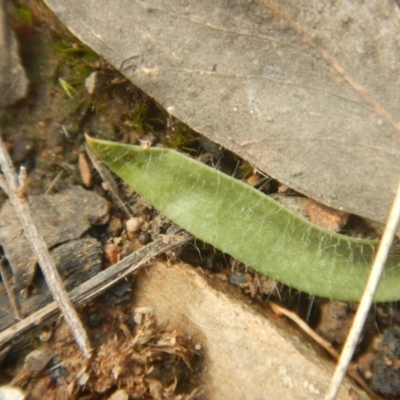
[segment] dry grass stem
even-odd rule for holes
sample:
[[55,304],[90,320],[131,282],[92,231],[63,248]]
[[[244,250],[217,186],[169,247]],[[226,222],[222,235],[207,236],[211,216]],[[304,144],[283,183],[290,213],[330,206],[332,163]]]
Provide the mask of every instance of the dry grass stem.
[[295,313],[269,300],[268,304],[274,313],[283,315],[285,316],[294,322],[308,335],[313,339],[327,351],[336,361],[339,357],[339,355],[330,342],[324,339],[320,336],[303,320]]
[[[321,346],[331,355],[334,360],[338,360],[340,356],[331,343],[323,338],[319,335],[303,320],[295,313],[269,300],[268,304],[274,313],[278,314],[283,315],[291,320],[296,324],[309,336],[317,343]],[[380,399],[370,388],[369,386],[357,371],[351,370],[347,372],[348,376],[352,378],[355,381],[370,395],[371,399]]]
[[46,245],[40,233],[39,233],[30,210],[27,197],[23,185],[23,173],[19,183],[11,160],[0,136],[0,166],[4,176],[7,188],[7,194],[12,205],[15,209],[26,237],[36,255],[46,281],[54,299],[56,300],[63,314],[73,333],[75,338],[85,357],[89,358],[91,354],[91,348],[87,334],[69,297],[63,286],[62,281],[54,265]]

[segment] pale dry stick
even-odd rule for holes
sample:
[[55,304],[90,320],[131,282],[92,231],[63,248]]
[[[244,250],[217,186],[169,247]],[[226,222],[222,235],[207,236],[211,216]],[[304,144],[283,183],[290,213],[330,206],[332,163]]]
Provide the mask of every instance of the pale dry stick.
[[295,313],[271,301],[268,301],[268,305],[272,310],[276,314],[280,314],[285,316],[290,319],[294,322],[307,334],[330,353],[330,354],[336,361],[339,357],[339,355],[330,342],[324,339],[320,336],[303,320]]
[[122,210],[127,218],[131,218],[133,215],[132,211],[128,208],[124,202],[120,197],[118,193],[118,186],[114,178],[109,170],[91,149],[86,142],[84,148],[97,172],[98,172],[104,183],[106,183],[111,196],[116,203],[118,207]]
[[27,197],[23,185],[23,177],[26,169],[21,169],[20,180],[19,183],[11,160],[4,145],[0,134],[0,167],[3,173],[7,187],[8,196],[11,203],[14,208],[19,219],[25,235],[33,250],[36,255],[50,291],[53,297],[59,305],[64,317],[69,325],[78,344],[86,358],[90,358],[92,351],[87,334],[79,317],[64,287],[61,279],[48,251],[47,247],[40,233],[39,233],[30,210]]
[[[269,300],[268,305],[274,313],[283,315],[290,319],[296,324],[308,335],[317,343],[325,349],[331,355],[333,359],[337,361],[340,356],[338,352],[334,349],[331,343],[324,339],[320,336],[303,320],[295,313]],[[352,371],[348,371],[348,375],[364,389],[369,395],[373,399],[380,400],[381,398],[374,393],[370,388],[363,378],[359,375],[357,371]]]
[[[193,238],[191,235],[184,231],[181,232],[175,231],[149,244],[126,257],[118,263],[113,265],[82,284],[78,287],[69,292],[72,303],[79,305],[94,298],[105,290],[152,260],[159,255],[167,251],[182,245]],[[23,320],[0,332],[0,348],[6,345],[17,336],[48,319],[58,311],[58,303],[54,301],[27,317]]]
[[327,394],[326,393],[325,400],[334,400],[336,397],[352,357],[365,322],[368,313],[372,303],[374,295],[378,285],[396,230],[400,217],[400,180],[399,185],[379,247],[371,270],[367,284],[362,297],[350,331],[344,346]]

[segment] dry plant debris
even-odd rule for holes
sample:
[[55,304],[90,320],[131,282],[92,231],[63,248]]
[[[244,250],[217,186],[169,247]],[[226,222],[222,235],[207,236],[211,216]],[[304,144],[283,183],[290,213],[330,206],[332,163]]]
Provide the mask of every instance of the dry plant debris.
[[129,398],[148,399],[196,399],[200,397],[198,372],[201,367],[202,356],[190,341],[175,331],[170,331],[167,326],[158,324],[155,316],[151,309],[143,308],[132,310],[126,305],[110,308],[104,313],[105,303],[102,307],[92,306],[86,310],[87,316],[96,329],[92,331],[92,341],[96,348],[92,360],[85,359],[74,342],[67,325],[63,323],[55,330],[54,337],[42,347],[39,359],[46,362],[38,362],[42,367],[32,369],[25,366],[14,378],[11,384],[22,388],[29,393],[30,400],[43,399],[107,399],[118,389],[123,389]]

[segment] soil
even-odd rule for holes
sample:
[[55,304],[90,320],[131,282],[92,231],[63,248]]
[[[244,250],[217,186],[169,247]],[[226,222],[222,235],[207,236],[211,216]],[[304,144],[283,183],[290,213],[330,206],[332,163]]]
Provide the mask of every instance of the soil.
[[[84,134],[125,143],[137,144],[143,142],[170,147],[184,151],[239,178],[256,185],[267,194],[295,194],[277,182],[259,175],[250,165],[205,139],[171,116],[92,51],[77,41],[40,2],[19,0],[14,2],[12,9],[13,28],[18,35],[23,62],[30,80],[29,96],[12,107],[0,110],[0,126],[2,136],[17,168],[23,165],[28,169],[27,195],[61,192],[72,185],[79,185],[106,198],[111,206],[108,223],[90,228],[90,234],[102,243],[104,268],[152,241],[160,231],[169,225],[157,213],[129,188],[118,182],[120,196],[140,224],[140,230],[127,230],[127,215],[114,201],[86,156]],[[86,305],[81,312],[99,357],[90,365],[81,355],[63,323],[54,321],[26,335],[25,353],[11,351],[2,359],[3,381],[22,387],[30,393],[30,398],[63,398],[108,399],[119,387],[135,398],[151,399],[166,398],[201,398],[201,373],[204,367],[202,353],[190,339],[168,330],[168,326],[159,326],[151,312],[132,310],[129,304],[130,293],[127,287],[115,289]],[[295,311],[339,350],[345,339],[355,311],[356,305],[328,301],[293,291],[251,271],[236,261],[204,244],[182,247],[174,256],[204,270],[217,278],[229,281],[263,306],[272,298]],[[362,375],[379,392],[387,398],[400,396],[398,383],[400,379],[398,333],[393,326],[399,323],[400,315],[396,304],[376,305],[370,314],[355,360]],[[358,234],[359,224],[357,219],[351,217],[344,229],[352,229]],[[137,350],[137,360],[126,360],[126,352],[133,348]],[[112,369],[110,360],[118,360],[119,370]],[[389,332],[380,348],[379,340],[385,330]],[[6,201],[5,195],[0,192],[0,205]],[[81,385],[72,384],[78,375]],[[41,350],[32,355],[32,348]]]

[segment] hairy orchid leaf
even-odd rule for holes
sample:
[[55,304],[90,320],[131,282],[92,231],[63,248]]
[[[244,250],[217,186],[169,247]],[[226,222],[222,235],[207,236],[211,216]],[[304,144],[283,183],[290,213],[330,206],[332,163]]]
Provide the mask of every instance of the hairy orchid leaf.
[[[335,300],[358,301],[362,294],[377,247],[376,241],[353,238],[331,232],[316,226],[250,186],[190,158],[174,150],[162,148],[146,148],[87,138],[89,145],[112,170],[156,208],[177,224],[202,240],[231,255],[259,272],[301,291]],[[379,302],[400,300],[400,255],[392,253],[389,258],[374,300]]]

